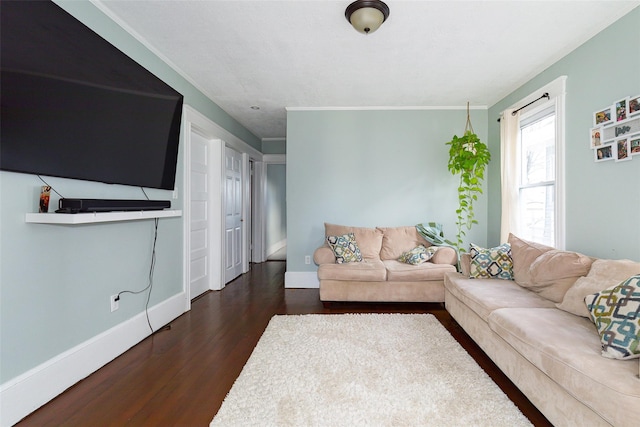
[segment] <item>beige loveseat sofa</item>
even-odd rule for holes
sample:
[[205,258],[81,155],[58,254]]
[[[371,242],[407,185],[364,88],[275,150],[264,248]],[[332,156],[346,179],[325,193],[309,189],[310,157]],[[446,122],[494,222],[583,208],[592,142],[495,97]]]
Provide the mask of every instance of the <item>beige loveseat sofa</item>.
[[[325,228],[325,244],[314,251],[314,260],[318,267],[318,271],[320,299],[325,302],[337,301],[384,302],[444,302],[444,275],[448,272],[456,272],[457,252],[449,247],[438,247],[430,261],[415,265],[408,264],[397,260],[402,254],[421,245],[428,247],[432,246],[418,232],[415,226],[395,227],[380,227],[372,228],[343,226],[326,223]],[[326,237],[345,235],[353,232],[358,247],[362,255],[363,261],[338,264],[333,251],[326,242]]]
[[640,272],[640,263],[624,260],[597,260],[572,252],[558,251],[520,239],[512,235],[510,239],[514,280],[469,278],[469,254],[461,256],[462,273],[447,273],[445,280],[445,306],[452,316],[496,364],[547,418],[556,426],[613,426],[628,427],[640,425],[640,396],[639,359],[621,360],[603,357],[600,337],[584,302],[585,296],[607,289]]

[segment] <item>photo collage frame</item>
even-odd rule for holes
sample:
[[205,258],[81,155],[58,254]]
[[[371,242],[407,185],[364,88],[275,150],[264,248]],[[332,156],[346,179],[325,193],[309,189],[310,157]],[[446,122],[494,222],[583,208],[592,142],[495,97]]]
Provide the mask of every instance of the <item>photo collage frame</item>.
[[611,160],[618,162],[632,160],[633,156],[640,155],[640,95],[622,98],[612,104],[593,113],[593,126],[590,130],[590,147],[594,153],[594,161],[599,162]]

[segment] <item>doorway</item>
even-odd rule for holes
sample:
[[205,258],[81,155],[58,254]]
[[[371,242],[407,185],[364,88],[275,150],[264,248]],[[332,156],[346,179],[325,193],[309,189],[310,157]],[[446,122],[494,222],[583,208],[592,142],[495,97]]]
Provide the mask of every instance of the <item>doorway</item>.
[[225,176],[224,197],[225,227],[224,236],[225,284],[236,278],[242,273],[243,247],[243,232],[242,228],[244,207],[242,193],[243,188],[242,157],[240,153],[230,147],[225,147],[225,153],[224,172]]
[[191,147],[190,188],[190,225],[189,230],[190,238],[189,257],[190,283],[190,298],[194,299],[211,288],[211,279],[210,275],[211,267],[210,216],[211,204],[209,186],[211,169],[210,158],[210,142],[199,134],[192,130],[190,136]]
[[266,166],[266,186],[265,203],[266,225],[265,230],[266,252],[267,260],[271,260],[286,261],[287,238],[286,229],[287,224],[286,207],[286,164],[282,163],[268,163]]
[[189,311],[192,298],[208,290],[220,290],[232,279],[249,270],[250,262],[252,210],[250,180],[250,162],[261,163],[263,154],[242,141],[189,106],[184,107],[184,158],[183,162],[184,198],[183,208],[184,238],[184,279],[185,309]]

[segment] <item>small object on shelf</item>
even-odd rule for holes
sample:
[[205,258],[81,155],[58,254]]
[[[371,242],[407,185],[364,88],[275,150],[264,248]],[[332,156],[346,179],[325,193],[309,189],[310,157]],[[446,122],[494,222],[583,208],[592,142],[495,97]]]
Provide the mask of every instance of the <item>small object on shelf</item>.
[[48,211],[50,196],[51,187],[47,185],[43,186],[41,186],[41,190],[39,200],[39,213],[47,213]]

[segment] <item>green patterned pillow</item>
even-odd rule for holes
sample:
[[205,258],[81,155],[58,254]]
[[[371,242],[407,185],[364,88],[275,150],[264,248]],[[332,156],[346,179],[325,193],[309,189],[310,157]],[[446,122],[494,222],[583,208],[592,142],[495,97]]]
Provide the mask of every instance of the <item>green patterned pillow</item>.
[[473,244],[470,245],[470,254],[471,258],[470,267],[470,278],[492,278],[508,280],[513,280],[513,263],[511,255],[511,248],[509,243],[505,243],[493,248],[487,249],[479,247]]
[[627,279],[616,286],[585,297],[585,302],[591,318],[595,324],[601,339],[602,349],[602,355],[609,358],[622,359],[640,358],[640,273]]
[[354,262],[361,262],[363,259],[359,248],[355,239],[354,232],[339,236],[329,236],[326,238],[327,242],[333,251],[336,258],[336,263],[340,264]]
[[427,248],[423,245],[420,245],[415,248],[409,251],[403,253],[398,259],[398,261],[409,264],[416,265],[423,263],[427,261],[432,258],[438,248],[431,246]]

